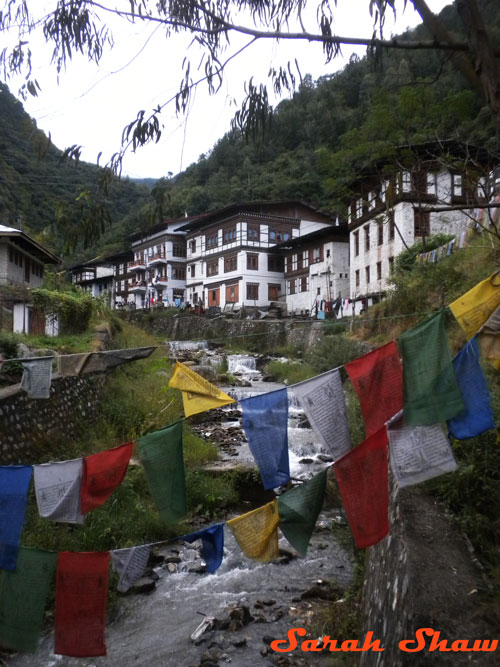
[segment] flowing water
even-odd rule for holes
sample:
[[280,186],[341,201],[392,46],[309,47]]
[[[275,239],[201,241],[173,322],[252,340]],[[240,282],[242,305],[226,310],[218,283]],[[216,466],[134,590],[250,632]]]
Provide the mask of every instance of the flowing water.
[[[197,667],[202,658],[213,658],[211,664],[231,663],[239,667],[263,667],[275,664],[273,652],[265,652],[271,638],[285,638],[289,629],[303,626],[317,602],[301,598],[301,594],[319,581],[331,581],[343,591],[351,581],[352,555],[338,538],[339,510],[331,509],[321,514],[306,557],[295,557],[289,544],[281,537],[280,547],[286,555],[272,563],[257,563],[246,558],[236,543],[229,529],[225,528],[225,552],[221,568],[213,575],[199,573],[200,557],[198,547],[181,542],[168,545],[167,550],[182,560],[171,573],[165,565],[156,569],[159,579],[155,590],[147,595],[127,595],[120,600],[117,613],[106,626],[107,657],[93,658],[72,658],[54,655],[52,633],[45,637],[35,655],[17,655],[9,662],[14,667],[77,667],[90,667],[101,665],[108,667],[175,667]],[[306,479],[327,465],[317,456],[325,455],[309,427],[303,428],[304,417],[290,391],[289,440],[292,476]],[[251,387],[227,388],[237,399],[282,388],[282,385],[262,381],[253,358],[245,355],[228,356],[229,373],[238,374],[251,382]],[[240,608],[245,605],[254,619],[242,627],[208,632],[202,636],[199,646],[189,638],[202,620],[201,614],[221,620],[228,619],[232,608]],[[231,462],[254,462],[242,432],[242,442]],[[303,654],[299,652],[302,662],[288,664],[324,664],[329,658],[320,654]],[[221,424],[221,428],[241,426],[232,409],[230,420]],[[305,458],[309,463],[300,463]]]

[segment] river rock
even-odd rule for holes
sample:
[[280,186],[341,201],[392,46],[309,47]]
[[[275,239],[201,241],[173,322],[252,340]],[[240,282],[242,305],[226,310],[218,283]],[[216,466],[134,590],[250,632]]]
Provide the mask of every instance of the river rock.
[[156,582],[158,581],[159,577],[153,573],[151,576],[144,576],[134,583],[132,587],[129,589],[131,593],[136,594],[144,594],[152,592],[156,587]]
[[300,596],[302,600],[315,598],[330,601],[338,600],[342,595],[341,590],[335,585],[330,582],[322,581],[317,581],[307,590]]

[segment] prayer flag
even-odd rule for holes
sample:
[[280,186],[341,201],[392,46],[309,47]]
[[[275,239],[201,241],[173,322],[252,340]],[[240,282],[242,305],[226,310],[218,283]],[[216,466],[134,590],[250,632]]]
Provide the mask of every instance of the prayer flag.
[[460,440],[473,437],[495,427],[493,415],[491,407],[489,389],[479,361],[479,348],[477,338],[473,337],[453,360],[453,364],[457,380],[465,402],[466,410],[463,415],[448,420],[448,429],[452,436]]
[[498,370],[500,370],[500,307],[494,311],[485,324],[481,327],[479,335],[479,343],[483,356]]
[[347,517],[357,548],[364,548],[374,545],[386,536],[389,531],[388,514],[388,472],[387,449],[387,435],[385,427],[372,435],[336,462],[333,466]]
[[469,339],[475,335],[490,316],[500,305],[500,274],[497,272],[478,284],[466,293],[449,305],[450,309]]
[[168,384],[170,387],[178,389],[182,391],[183,404],[186,417],[208,410],[223,406],[235,402],[232,398],[202,377],[180,362],[176,362],[173,374]]
[[323,504],[327,478],[327,468],[307,481],[290,489],[278,497],[278,509],[280,521],[280,529],[288,541],[301,555],[305,556],[319,514]]
[[457,465],[448,441],[440,424],[421,426],[410,426],[405,423],[405,417],[402,411],[392,419],[387,426],[390,448],[391,465],[396,482],[401,487],[416,484],[455,470]]
[[21,382],[21,386],[27,393],[29,398],[38,399],[48,399],[50,396],[50,391],[52,375],[52,369],[53,357],[48,357],[30,361],[22,362],[24,371]]
[[350,449],[350,437],[346,412],[345,397],[339,370],[334,369],[311,379],[294,385],[291,390],[298,400],[304,411],[316,435],[325,448],[336,460]]
[[222,561],[224,545],[224,528],[222,523],[212,525],[207,528],[185,536],[181,539],[191,543],[201,538],[202,544],[202,556],[206,563],[208,573],[212,574],[218,569]]
[[0,645],[16,651],[31,652],[36,652],[40,632],[42,628],[47,595],[55,573],[58,553],[20,547],[15,572],[0,572]]
[[81,489],[83,462],[80,458],[72,460],[38,465],[33,466],[36,498],[40,516],[54,521],[81,524],[84,519],[81,509]]
[[241,401],[242,411],[242,423],[252,453],[259,469],[265,489],[271,489],[287,483],[290,478],[287,428],[288,424],[288,401],[287,388],[280,390],[252,397]]
[[0,466],[0,568],[11,571],[15,570],[20,538],[26,509],[28,487],[31,479],[32,466]]
[[181,420],[173,424],[151,434],[144,436],[138,440],[140,457],[144,467],[150,490],[159,512],[164,521],[168,523],[174,523],[186,514],[187,510],[186,501],[186,488],[183,452],[183,424]]
[[403,408],[403,373],[395,342],[391,342],[345,365],[346,370],[358,396],[365,425],[367,437],[379,430],[388,420]]
[[457,415],[466,409],[454,372],[444,324],[445,312],[441,311],[426,321],[402,335],[399,339],[403,360],[403,392],[405,420],[408,425],[421,425],[442,422]]
[[246,556],[255,560],[263,562],[271,561],[279,557],[278,538],[278,532],[279,518],[277,501],[273,500],[265,505],[243,515],[230,520],[227,523],[240,547]]
[[83,374],[92,373],[105,372],[115,367],[128,362],[149,357],[156,348],[154,345],[149,347],[131,348],[78,354],[62,355],[58,357],[58,368],[60,376],[78,376]]
[[143,576],[147,566],[151,549],[149,545],[143,545],[134,547],[110,551],[113,569],[118,573],[119,579],[117,590],[122,593],[127,592],[131,586]]
[[54,628],[55,644],[54,653],[76,657],[90,657],[106,655],[105,634],[105,621],[110,553],[106,552],[87,552],[83,553],[59,552],[57,564],[56,587],[55,626]]
[[103,504],[112,494],[116,487],[121,484],[125,476],[133,447],[133,441],[103,452],[88,456],[83,459],[83,467],[81,493],[81,510],[83,514]]

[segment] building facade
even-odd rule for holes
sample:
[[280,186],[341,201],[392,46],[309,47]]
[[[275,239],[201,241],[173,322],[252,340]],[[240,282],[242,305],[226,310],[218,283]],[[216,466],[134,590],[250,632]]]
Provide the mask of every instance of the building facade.
[[185,224],[181,229],[186,232],[187,248],[187,274],[186,279],[187,299],[192,305],[225,310],[239,309],[243,306],[266,307],[271,303],[284,300],[285,292],[284,259],[277,246],[308,233],[331,226],[331,217],[301,202],[284,201],[280,202],[257,202],[226,207]]
[[0,285],[10,285],[33,288],[43,285],[44,264],[58,264],[60,261],[58,257],[42,246],[23,231],[18,229],[0,225]]

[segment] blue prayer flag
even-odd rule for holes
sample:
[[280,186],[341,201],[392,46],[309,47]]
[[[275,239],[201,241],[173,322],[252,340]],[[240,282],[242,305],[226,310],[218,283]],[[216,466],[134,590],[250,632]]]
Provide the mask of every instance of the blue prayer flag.
[[32,472],[32,466],[0,466],[0,569],[14,571],[16,566],[19,542],[23,524],[27,500],[27,494]]
[[252,453],[259,469],[265,489],[271,489],[285,484],[290,480],[287,425],[288,421],[288,401],[287,388],[280,390],[260,395],[241,401],[242,411],[242,423]]
[[449,431],[452,436],[460,440],[473,437],[495,427],[491,406],[489,390],[484,374],[479,362],[479,349],[477,338],[473,337],[452,361],[459,387],[464,399],[466,411],[460,415],[447,421]]
[[224,525],[220,523],[194,533],[185,536],[181,539],[191,543],[198,539],[202,539],[202,556],[206,563],[208,573],[212,574],[218,569],[222,561],[224,545]]

